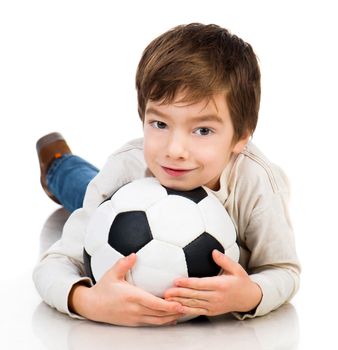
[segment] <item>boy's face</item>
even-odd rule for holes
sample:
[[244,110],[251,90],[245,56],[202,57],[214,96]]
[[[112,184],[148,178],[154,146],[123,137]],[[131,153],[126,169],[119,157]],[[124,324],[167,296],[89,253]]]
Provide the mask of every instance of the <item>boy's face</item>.
[[[146,106],[144,122],[144,156],[149,169],[162,185],[179,190],[190,190],[202,185],[214,190],[218,190],[220,177],[232,154],[240,152],[248,141],[249,135],[234,143],[233,141],[234,131],[224,93],[215,95],[211,99],[195,103],[175,102],[168,104],[161,104],[160,102],[148,101]],[[177,95],[176,101],[180,101],[181,95]]]

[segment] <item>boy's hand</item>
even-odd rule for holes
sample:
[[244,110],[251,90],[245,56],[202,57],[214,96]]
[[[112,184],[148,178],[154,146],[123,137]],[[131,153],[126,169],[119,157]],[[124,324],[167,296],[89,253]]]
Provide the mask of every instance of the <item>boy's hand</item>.
[[212,254],[214,260],[223,270],[223,274],[219,276],[202,278],[180,278],[175,281],[175,287],[168,289],[165,293],[165,299],[169,301],[175,301],[183,305],[183,312],[187,314],[212,316],[236,311],[239,312],[247,312],[255,308],[259,303],[262,297],[262,293],[260,288],[256,283],[252,282],[245,270],[237,263],[215,249]]
[[148,325],[164,325],[176,323],[177,319],[183,316],[182,311],[182,307],[179,303],[165,300],[154,296],[132,285],[125,280],[125,275],[132,267],[136,261],[136,254],[131,254],[130,256],[120,259],[93,287],[89,288],[80,284],[74,286],[69,298],[69,303],[70,309],[83,316],[91,320],[109,323],[117,325],[137,326]]

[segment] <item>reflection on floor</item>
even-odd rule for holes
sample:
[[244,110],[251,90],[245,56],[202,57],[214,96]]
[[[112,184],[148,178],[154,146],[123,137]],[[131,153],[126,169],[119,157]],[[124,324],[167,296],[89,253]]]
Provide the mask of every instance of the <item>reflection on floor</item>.
[[266,316],[249,320],[239,321],[230,316],[226,316],[210,318],[201,317],[191,321],[174,326],[157,328],[157,327],[132,328],[115,326],[96,323],[90,321],[74,320],[42,303],[36,309],[32,321],[33,331],[48,350],[76,350],[131,349],[147,350],[154,349],[168,350],[179,349],[223,349],[240,350],[283,349],[294,350],[298,348],[299,334],[298,317],[295,309],[291,304],[287,304]]

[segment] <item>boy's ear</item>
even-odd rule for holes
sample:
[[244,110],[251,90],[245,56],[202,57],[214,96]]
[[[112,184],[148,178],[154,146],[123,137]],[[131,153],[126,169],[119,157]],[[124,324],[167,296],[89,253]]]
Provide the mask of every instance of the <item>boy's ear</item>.
[[251,136],[251,134],[249,131],[245,133],[240,139],[235,142],[233,149],[233,153],[238,154],[243,151],[243,150],[247,144]]

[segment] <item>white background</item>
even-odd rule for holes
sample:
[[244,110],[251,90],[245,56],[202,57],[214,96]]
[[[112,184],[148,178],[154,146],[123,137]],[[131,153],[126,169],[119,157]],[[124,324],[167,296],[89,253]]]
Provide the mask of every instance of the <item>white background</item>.
[[10,342],[7,348],[49,348],[32,330],[32,316],[38,307],[43,307],[31,281],[31,272],[39,254],[40,234],[46,220],[58,207],[45,196],[39,185],[39,171],[35,148],[35,141],[47,132],[59,131],[65,136],[74,152],[101,167],[110,153],[128,140],[143,135],[137,112],[134,79],[137,64],[143,49],[154,38],[175,25],[192,22],[215,23],[227,28],[251,44],[259,58],[262,76],[262,98],[259,124],[253,140],[272,161],[282,166],[288,175],[292,186],[291,210],[299,255],[303,268],[301,289],[293,301],[299,322],[298,349],[313,347],[335,348],[335,315],[338,311],[337,264],[337,181],[336,152],[338,58],[337,47],[338,24],[334,1],[229,1],[225,0],[191,1],[90,1],[82,0],[36,1],[0,0],[0,73],[1,229],[0,330],[2,339]]

